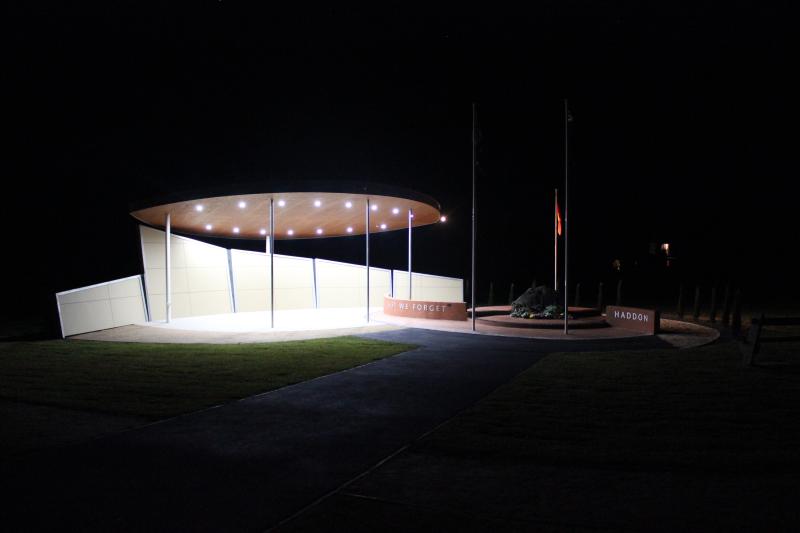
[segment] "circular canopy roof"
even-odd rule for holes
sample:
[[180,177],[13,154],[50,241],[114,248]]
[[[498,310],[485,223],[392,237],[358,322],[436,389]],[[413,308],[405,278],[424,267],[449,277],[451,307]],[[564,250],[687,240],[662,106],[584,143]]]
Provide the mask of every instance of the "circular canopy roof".
[[229,238],[262,239],[269,233],[269,200],[273,199],[275,216],[275,239],[317,238],[365,234],[365,213],[367,198],[370,203],[370,233],[408,228],[408,208],[413,212],[412,226],[428,225],[440,221],[440,207],[433,199],[412,191],[382,186],[369,186],[370,190],[379,194],[370,194],[364,191],[354,192],[319,192],[302,190],[302,192],[267,192],[193,198],[136,209],[131,212],[132,217],[151,226],[164,228],[166,214],[170,212],[171,230],[181,233]]

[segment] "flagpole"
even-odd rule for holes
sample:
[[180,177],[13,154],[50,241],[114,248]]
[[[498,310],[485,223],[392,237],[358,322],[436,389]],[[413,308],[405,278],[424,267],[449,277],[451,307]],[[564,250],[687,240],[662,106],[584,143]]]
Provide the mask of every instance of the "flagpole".
[[568,125],[569,119],[568,102],[565,97],[564,104],[565,160],[564,175],[565,173],[564,196],[564,236],[565,240],[564,253],[564,311],[564,333],[569,334],[568,303],[568,189],[568,165],[569,161],[568,156]]
[[473,102],[472,107],[472,242],[471,265],[471,293],[472,319],[472,331],[476,331],[476,287],[476,194],[476,175],[475,171],[476,161],[476,103]]
[[557,262],[558,252],[558,217],[559,219],[558,210],[558,190],[556,187],[555,192],[554,219],[554,287],[553,291],[557,291],[558,283],[557,278],[558,260]]

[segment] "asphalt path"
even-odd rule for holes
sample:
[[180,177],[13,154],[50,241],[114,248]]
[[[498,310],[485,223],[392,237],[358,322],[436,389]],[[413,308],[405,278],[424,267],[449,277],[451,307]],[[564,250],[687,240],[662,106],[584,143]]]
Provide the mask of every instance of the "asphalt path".
[[217,407],[83,443],[44,451],[0,464],[5,493],[3,519],[4,531],[80,530],[89,531],[264,531],[282,522],[471,405],[536,362],[549,352],[669,347],[655,336],[619,340],[559,342],[442,332],[417,329],[406,329],[371,334],[366,337],[418,344],[418,349],[355,368]]

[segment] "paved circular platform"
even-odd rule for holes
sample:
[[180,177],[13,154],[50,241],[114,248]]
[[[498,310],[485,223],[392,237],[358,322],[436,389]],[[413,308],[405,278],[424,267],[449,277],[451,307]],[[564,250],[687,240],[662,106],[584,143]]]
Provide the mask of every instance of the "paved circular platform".
[[[510,315],[513,306],[507,305],[503,305],[501,306],[483,306],[477,308],[477,318],[492,316]],[[580,318],[599,316],[601,314],[598,309],[589,307],[575,306],[569,306],[569,313],[571,317]],[[472,310],[470,307],[467,314],[471,314]]]
[[[563,319],[535,319],[519,318],[506,315],[493,315],[491,316],[480,316],[476,318],[476,322],[499,327],[531,329],[562,329],[564,324]],[[577,317],[569,320],[569,327],[572,329],[605,328],[610,327],[602,316],[591,316],[587,317]]]

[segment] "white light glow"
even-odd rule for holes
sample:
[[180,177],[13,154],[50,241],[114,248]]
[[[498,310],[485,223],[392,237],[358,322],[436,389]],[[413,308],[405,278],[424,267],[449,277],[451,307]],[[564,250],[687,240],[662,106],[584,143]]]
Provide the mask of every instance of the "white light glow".
[[317,234],[320,235],[324,232],[323,231],[322,228],[317,228],[316,231]]
[[399,214],[399,208],[393,208],[392,211],[392,213],[396,215]]
[[294,233],[293,229],[288,229],[287,234],[290,236],[292,236]]
[[233,229],[233,233],[236,234],[238,234],[240,232],[240,228],[238,227],[234,227]]
[[319,200],[315,200],[314,202],[314,206],[316,207],[320,207],[321,205],[321,201]]
[[351,233],[353,232],[353,228],[351,227],[347,227],[346,229],[347,233]]
[[264,228],[260,229],[260,235],[264,236],[265,235],[267,234],[266,229],[262,229]]
[[352,208],[352,202],[348,201],[345,203],[345,207],[349,209]]
[[204,207],[203,205],[196,205],[195,208],[196,211],[201,212],[203,211]]
[[381,224],[380,225],[380,229],[385,230],[387,227],[388,226],[384,223],[383,223]]
[[447,221],[447,217],[443,215],[440,218],[440,222],[445,222]]
[[280,207],[284,207],[286,204],[285,200],[282,200],[282,199],[278,201],[278,206]]
[[237,204],[240,209],[242,209],[246,208],[246,204],[247,205],[245,201],[239,201],[238,204]]
[[210,224],[206,224],[205,227],[205,229],[209,231],[213,229],[211,228],[214,227]]
[[373,211],[377,211],[378,209],[378,208],[377,204],[372,204],[371,206],[371,210]]

